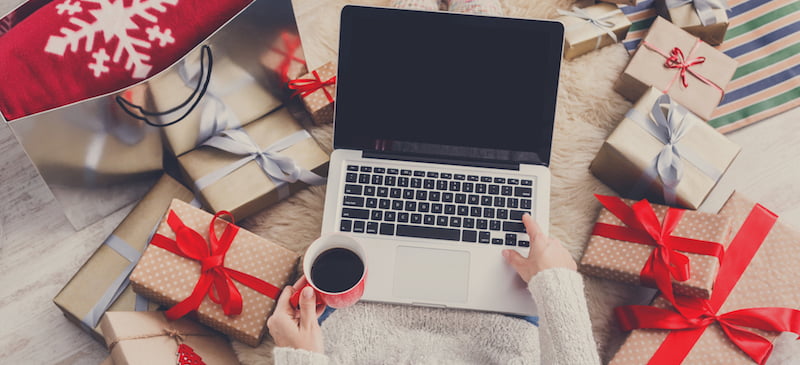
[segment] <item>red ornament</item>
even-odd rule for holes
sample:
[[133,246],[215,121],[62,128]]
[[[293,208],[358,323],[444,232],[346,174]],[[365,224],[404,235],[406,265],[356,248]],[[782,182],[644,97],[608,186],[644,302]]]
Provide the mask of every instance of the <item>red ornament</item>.
[[177,365],[206,365],[202,360],[202,359],[191,347],[183,343],[179,345],[177,353]]

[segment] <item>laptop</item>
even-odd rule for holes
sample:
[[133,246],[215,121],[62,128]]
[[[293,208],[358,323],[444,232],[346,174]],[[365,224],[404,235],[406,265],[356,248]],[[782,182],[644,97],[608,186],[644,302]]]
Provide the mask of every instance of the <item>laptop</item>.
[[363,300],[434,307],[470,309],[536,316],[536,307],[524,283],[502,257],[502,249],[513,249],[527,256],[531,242],[521,222],[521,215],[529,212],[546,232],[549,222],[550,157],[564,28],[559,22],[358,6],[345,6],[341,14],[340,37],[333,144],[322,228],[323,233],[342,232],[358,239],[366,250],[368,274]]

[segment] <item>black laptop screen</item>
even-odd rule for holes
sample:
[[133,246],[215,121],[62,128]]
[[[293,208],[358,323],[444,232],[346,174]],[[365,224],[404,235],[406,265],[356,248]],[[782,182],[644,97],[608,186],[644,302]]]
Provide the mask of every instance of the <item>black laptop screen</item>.
[[563,32],[560,23],[529,20],[371,8],[347,7],[342,12],[334,140],[335,148],[427,155],[444,155],[463,158],[549,164]]

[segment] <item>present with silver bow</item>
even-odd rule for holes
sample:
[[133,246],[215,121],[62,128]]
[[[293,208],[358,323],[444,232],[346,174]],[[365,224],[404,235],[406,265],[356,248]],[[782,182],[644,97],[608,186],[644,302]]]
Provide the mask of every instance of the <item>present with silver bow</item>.
[[173,199],[189,202],[193,200],[192,192],[168,175],[163,175],[160,179],[56,296],[53,301],[64,313],[67,318],[91,334],[99,341],[104,341],[98,325],[102,316],[107,310],[118,311],[142,311],[155,310],[158,306],[135,294],[129,286],[128,277],[145,248],[161,217]]
[[309,133],[300,126],[285,108],[281,108],[239,129],[227,130],[203,143],[200,147],[179,157],[178,162],[185,175],[192,183],[199,198],[210,211],[230,211],[237,220],[243,219],[285,198],[306,186],[325,184],[329,156],[319,146]]
[[658,14],[664,17],[680,28],[712,45],[718,45],[723,42],[729,23],[727,12],[729,8],[726,0],[656,0],[655,4]]
[[562,16],[556,19],[562,22],[565,28],[564,58],[571,59],[605,46],[619,42],[625,38],[632,23],[616,5],[605,3],[600,3],[584,8],[573,7],[572,11],[556,10]]
[[[223,130],[240,127],[261,117],[281,106],[281,102],[265,89],[260,81],[217,48],[211,48],[209,54],[203,55],[201,49],[192,52],[175,67],[153,79],[149,84],[156,110],[165,111],[178,105],[196,90],[201,80],[206,77],[207,68],[211,67],[209,83],[197,106],[176,123],[161,128],[166,146],[177,156],[184,154]],[[161,115],[162,122],[173,121],[185,112],[185,108],[179,108],[173,112]],[[209,57],[213,57],[213,66],[210,66]]]
[[604,143],[589,168],[596,177],[624,197],[634,199],[647,198],[653,201],[697,210],[740,151],[740,147],[726,138],[698,117],[655,88],[650,88],[638,101]]

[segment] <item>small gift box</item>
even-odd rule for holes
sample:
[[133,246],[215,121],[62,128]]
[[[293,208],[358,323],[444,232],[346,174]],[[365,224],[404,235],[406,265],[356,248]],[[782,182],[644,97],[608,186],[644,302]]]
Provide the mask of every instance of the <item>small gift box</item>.
[[209,138],[224,130],[236,128],[256,120],[281,106],[281,102],[265,89],[257,79],[237,64],[229,57],[216,53],[210,75],[206,74],[210,68],[203,52],[193,52],[172,69],[160,75],[149,82],[155,109],[161,111],[167,111],[180,105],[194,92],[200,92],[204,80],[211,78],[197,105],[186,116],[187,108],[180,108],[174,112],[162,115],[161,122],[168,123],[179,120],[175,123],[161,128],[165,145],[177,157],[193,149]]
[[309,72],[308,71],[299,35],[285,31],[283,31],[265,53],[260,57],[260,62],[272,76],[272,79],[284,86],[290,80],[295,79]]
[[171,308],[164,313],[171,321],[194,311],[199,321],[251,346],[257,346],[266,332],[266,322],[273,309],[281,288],[289,284],[299,258],[298,254],[221,219],[225,212],[212,215],[178,200],[173,200],[168,212],[132,274],[130,279],[135,292]]
[[[603,206],[580,264],[580,271],[586,274],[622,282],[657,287],[665,286],[667,290],[682,295],[704,298],[710,297],[721,258],[731,230],[731,219],[713,214],[682,210],[649,203],[645,200],[635,203],[614,197],[597,196]],[[672,293],[665,293],[668,297],[672,297]]]
[[673,304],[661,297],[656,298],[652,306],[626,306],[617,308],[616,313],[623,330],[633,330],[611,361],[611,364],[679,363],[686,364],[764,364],[772,348],[771,342],[781,332],[800,333],[800,270],[796,264],[800,259],[800,233],[781,223],[774,214],[745,198],[740,193],[734,193],[720,212],[721,216],[731,218],[738,231],[727,249],[714,286],[714,292],[709,300],[680,297]]
[[162,312],[107,312],[100,323],[114,364],[119,365],[174,365],[209,364],[231,365],[240,364],[228,340],[219,334],[187,319],[168,321]]
[[652,86],[667,93],[676,101],[705,120],[709,119],[724,95],[724,91],[738,66],[736,61],[662,18],[657,17],[638,49],[615,84],[614,90],[634,102]]
[[310,114],[315,124],[319,125],[333,122],[336,75],[336,63],[329,62],[309,73],[289,82],[289,88],[295,91],[293,95],[299,95],[306,109]]
[[590,165],[590,169],[595,176],[623,196],[634,199],[648,198],[653,201],[695,209],[699,207],[738,154],[741,148],[729,140],[700,119],[675,102],[671,97],[660,92],[654,88],[650,88],[641,97],[603,144],[597,155]]
[[199,198],[210,211],[230,211],[236,219],[242,219],[272,204],[309,185],[321,185],[326,181],[320,174],[326,174],[329,157],[300,125],[293,118],[284,107],[239,129],[226,131],[210,139],[196,149],[179,157],[178,162],[185,174],[194,184]]
[[556,10],[562,16],[556,19],[563,23],[565,27],[564,57],[569,60],[607,45],[613,44],[625,39],[631,23],[622,11],[615,5],[607,3],[598,3],[585,8],[574,7],[572,11]]
[[63,311],[66,317],[88,331],[97,339],[102,341],[102,335],[99,331],[98,323],[106,310],[119,311],[143,311],[156,309],[156,305],[135,294],[128,285],[128,277],[146,246],[150,236],[159,223],[159,219],[167,209],[173,198],[188,202],[193,199],[193,193],[168,175],[163,175],[152,188],[57,295],[53,302]]
[[659,14],[669,20],[674,24],[691,34],[712,45],[718,45],[723,42],[729,23],[727,13],[727,5],[724,0],[656,0],[655,5]]

